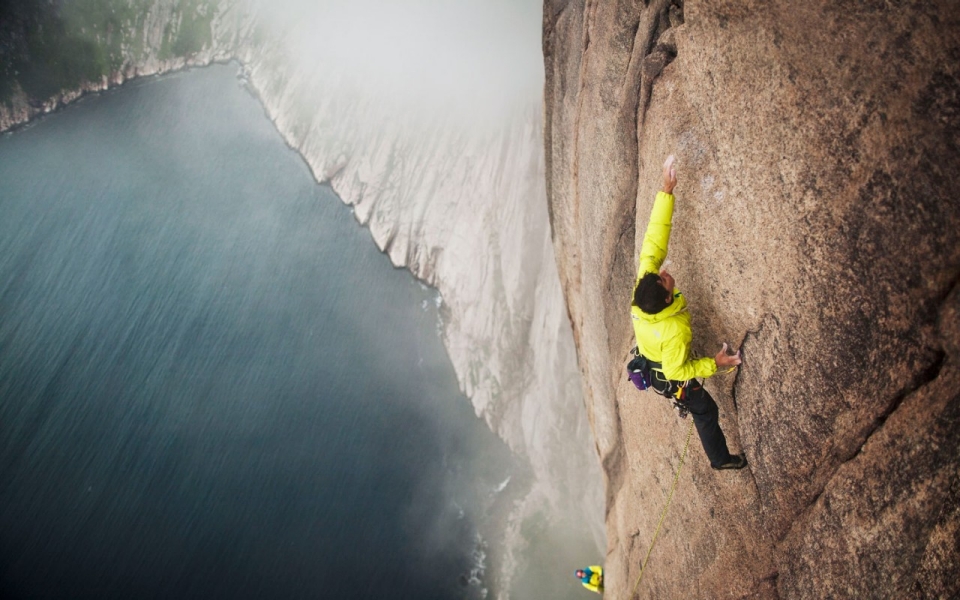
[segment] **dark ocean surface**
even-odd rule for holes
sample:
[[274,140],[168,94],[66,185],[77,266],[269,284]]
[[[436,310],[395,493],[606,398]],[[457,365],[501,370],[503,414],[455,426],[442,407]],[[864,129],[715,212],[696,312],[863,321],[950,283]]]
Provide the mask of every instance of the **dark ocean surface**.
[[477,418],[461,393],[438,336],[437,295],[393,267],[330,189],[316,184],[299,156],[286,147],[256,100],[243,89],[231,64],[140,81],[88,99],[0,139],[0,595],[4,598],[228,598],[431,599],[478,598],[489,584],[482,572],[484,519],[501,512],[498,489],[517,469],[505,447]]

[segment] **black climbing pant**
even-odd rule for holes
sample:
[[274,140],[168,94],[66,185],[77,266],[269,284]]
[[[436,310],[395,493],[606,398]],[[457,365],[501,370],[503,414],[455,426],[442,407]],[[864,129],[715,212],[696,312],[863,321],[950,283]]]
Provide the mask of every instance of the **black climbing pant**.
[[687,386],[684,404],[691,414],[697,429],[704,450],[713,467],[717,467],[731,460],[725,437],[718,420],[718,406],[712,397],[698,380],[691,380]]

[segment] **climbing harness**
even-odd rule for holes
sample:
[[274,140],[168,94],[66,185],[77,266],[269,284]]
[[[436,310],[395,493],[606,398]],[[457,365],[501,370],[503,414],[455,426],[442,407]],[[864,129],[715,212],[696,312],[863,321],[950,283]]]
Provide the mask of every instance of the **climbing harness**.
[[688,431],[685,444],[680,459],[666,503],[663,509],[658,523],[646,555],[642,564],[639,575],[630,597],[631,599],[635,597],[638,588],[645,568],[651,554],[672,499],[675,490],[678,482],[680,472],[682,468],[692,435],[694,424],[691,421]]
[[650,360],[640,353],[638,347],[634,347],[630,353],[634,356],[629,362],[626,367],[629,380],[641,391],[651,389],[656,393],[670,400],[679,417],[683,419],[689,415],[689,411],[685,403],[688,382],[675,381],[667,379],[663,374],[661,363]]

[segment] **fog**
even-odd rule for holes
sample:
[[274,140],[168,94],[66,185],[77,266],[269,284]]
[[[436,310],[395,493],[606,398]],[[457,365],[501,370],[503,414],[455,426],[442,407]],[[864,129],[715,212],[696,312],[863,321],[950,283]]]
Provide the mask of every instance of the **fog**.
[[407,109],[417,106],[422,114],[439,109],[491,119],[520,104],[539,102],[543,81],[541,45],[541,2],[537,0],[355,0],[313,2],[309,0],[250,0],[272,30],[269,37],[283,40],[284,49],[303,71],[313,73],[339,88],[349,87],[368,97]]

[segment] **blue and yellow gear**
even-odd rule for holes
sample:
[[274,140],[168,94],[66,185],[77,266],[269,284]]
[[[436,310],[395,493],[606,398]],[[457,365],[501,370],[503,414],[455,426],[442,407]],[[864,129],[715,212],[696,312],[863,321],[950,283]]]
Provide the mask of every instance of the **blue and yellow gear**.
[[603,569],[599,566],[591,566],[581,570],[585,573],[581,580],[582,585],[589,590],[599,593],[603,591]]

